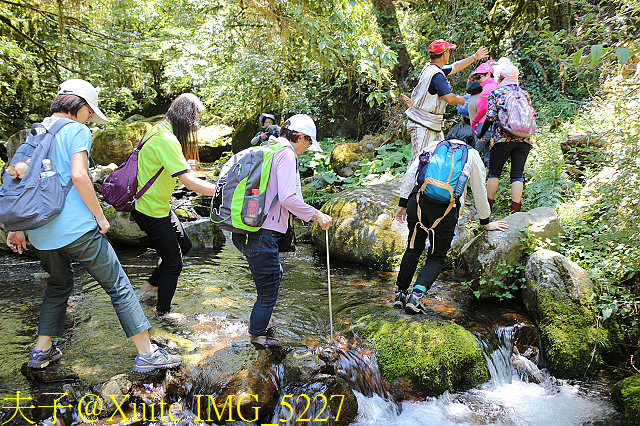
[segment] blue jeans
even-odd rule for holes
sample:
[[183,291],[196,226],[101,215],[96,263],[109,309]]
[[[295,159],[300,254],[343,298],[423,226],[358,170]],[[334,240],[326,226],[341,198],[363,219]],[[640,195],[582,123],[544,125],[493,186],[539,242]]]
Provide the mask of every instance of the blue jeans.
[[121,265],[111,245],[96,227],[68,245],[58,249],[37,251],[43,267],[50,275],[41,306],[38,330],[38,335],[49,336],[61,336],[64,331],[66,316],[67,301],[73,290],[74,284],[74,276],[72,262],[77,261],[102,287],[111,298],[112,304],[127,338],[136,335],[151,327],[136,297],[130,282]]
[[232,242],[247,259],[257,291],[257,299],[251,312],[249,326],[249,333],[254,336],[265,335],[277,298],[283,272],[279,259],[277,240],[282,234],[273,230],[261,229],[257,232],[246,234],[232,233]]

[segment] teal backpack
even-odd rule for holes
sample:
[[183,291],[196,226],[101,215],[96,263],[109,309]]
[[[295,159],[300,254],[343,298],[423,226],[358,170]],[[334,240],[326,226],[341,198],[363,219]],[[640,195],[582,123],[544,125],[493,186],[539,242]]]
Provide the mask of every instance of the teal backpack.
[[271,145],[265,145],[248,148],[236,154],[229,159],[222,168],[218,179],[215,193],[212,199],[210,217],[211,222],[219,228],[233,232],[245,234],[259,230],[266,219],[268,214],[278,201],[277,194],[269,207],[265,209],[266,195],[266,189],[270,174],[274,154],[281,149],[294,149],[289,143],[278,143]]
[[[423,151],[419,157],[419,165],[416,174],[416,184],[413,192],[417,193],[417,199],[418,203],[417,214],[419,221],[416,225],[410,245],[413,248],[417,227],[421,226],[427,233],[435,233],[435,228],[450,211],[462,195],[469,177],[463,173],[468,157],[468,147],[463,141],[450,141],[446,140],[440,142],[430,151]],[[443,216],[435,221],[432,226],[428,228],[422,224],[421,210],[419,200],[420,196],[425,196],[430,201],[437,204],[449,204]]]

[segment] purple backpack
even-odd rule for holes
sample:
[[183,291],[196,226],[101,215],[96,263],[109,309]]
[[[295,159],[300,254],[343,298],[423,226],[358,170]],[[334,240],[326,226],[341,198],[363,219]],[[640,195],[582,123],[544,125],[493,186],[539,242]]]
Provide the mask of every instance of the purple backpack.
[[138,154],[144,144],[153,136],[158,133],[155,133],[144,141],[144,135],[133,151],[119,167],[106,177],[102,185],[102,194],[104,201],[111,205],[118,211],[122,211],[129,212],[134,210],[136,200],[140,198],[151,186],[159,176],[164,169],[163,167],[136,193],[138,184],[137,179]]
[[509,89],[506,95],[504,106],[499,108],[498,115],[498,123],[506,132],[518,138],[525,138],[529,137],[535,132],[536,126],[536,119],[534,110],[526,95],[526,92],[517,87],[513,89]]

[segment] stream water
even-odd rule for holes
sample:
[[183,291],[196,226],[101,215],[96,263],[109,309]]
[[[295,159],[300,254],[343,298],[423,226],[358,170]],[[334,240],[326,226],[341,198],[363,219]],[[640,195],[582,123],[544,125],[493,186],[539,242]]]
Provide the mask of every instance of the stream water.
[[[602,383],[558,380],[545,374],[526,359],[514,359],[511,350],[513,333],[507,328],[498,330],[490,339],[479,341],[491,370],[491,381],[467,392],[419,400],[392,402],[385,394],[380,383],[367,383],[372,391],[365,392],[354,385],[359,405],[359,414],[353,426],[392,425],[542,425],[622,425],[624,421],[610,398],[607,388]],[[245,260],[232,245],[228,244],[218,252],[190,253],[186,260],[170,316],[155,318],[152,302],[142,303],[153,325],[185,339],[186,344],[197,346],[184,358],[187,364],[196,365],[201,354],[246,338],[248,320],[255,293],[250,273]],[[122,332],[108,297],[89,275],[77,267],[76,291],[69,302],[68,330],[56,342],[65,355],[59,362],[71,368],[88,387],[116,375],[130,372],[136,349]],[[0,256],[0,354],[0,398],[15,398],[17,390],[27,395],[32,387],[19,370],[27,359],[36,335],[40,303],[45,285],[38,262],[31,257]],[[326,257],[301,244],[296,252],[282,254],[284,277],[272,321],[275,336],[284,341],[301,342],[312,347],[328,340],[330,327],[329,322]],[[395,273],[382,272],[332,260],[331,270],[334,328],[339,332],[347,327],[350,311],[355,307],[388,303],[395,284]],[[157,261],[154,254],[130,249],[119,249],[118,253],[135,289],[140,287]],[[374,356],[362,358],[351,353],[344,354],[356,372],[366,368],[369,382],[380,381]],[[174,339],[172,350],[180,352],[182,344]]]

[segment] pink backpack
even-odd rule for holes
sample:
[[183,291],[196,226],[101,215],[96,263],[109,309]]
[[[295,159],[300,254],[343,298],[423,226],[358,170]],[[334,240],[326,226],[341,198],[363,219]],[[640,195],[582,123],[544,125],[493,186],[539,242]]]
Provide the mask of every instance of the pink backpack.
[[137,174],[138,154],[144,144],[153,136],[158,133],[155,133],[145,140],[142,138],[133,151],[119,167],[106,177],[102,185],[102,195],[104,200],[111,205],[118,211],[122,211],[129,212],[134,210],[135,201],[141,197],[151,186],[159,176],[164,169],[163,167],[136,193],[138,184],[137,179]]
[[513,136],[520,138],[525,138],[529,137],[535,132],[536,126],[536,119],[534,110],[526,95],[526,92],[517,87],[514,89],[508,89],[506,96],[505,102],[503,107],[499,107],[498,114],[498,123],[504,130]]

